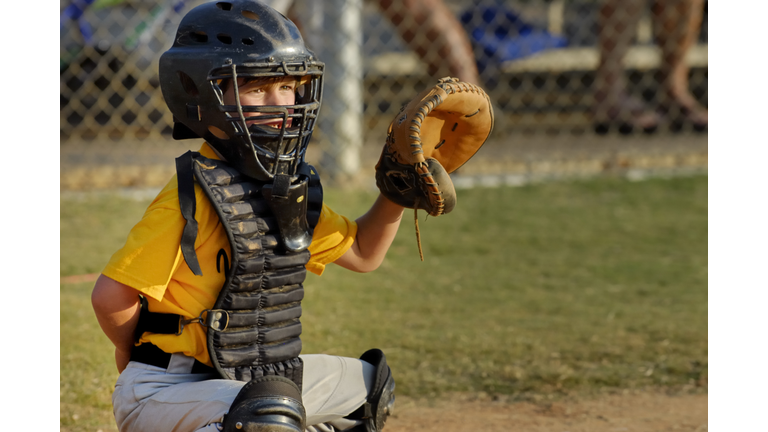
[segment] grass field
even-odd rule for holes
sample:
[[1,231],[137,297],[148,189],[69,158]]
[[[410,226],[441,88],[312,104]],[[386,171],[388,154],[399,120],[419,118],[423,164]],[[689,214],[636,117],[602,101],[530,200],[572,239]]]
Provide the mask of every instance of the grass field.
[[[613,179],[459,191],[458,206],[450,215],[419,220],[425,259],[419,262],[411,211],[407,211],[399,233],[382,267],[371,274],[355,274],[331,265],[322,277],[308,276],[303,319],[304,353],[325,353],[356,357],[371,346],[384,349],[396,377],[399,395],[428,398],[459,392],[503,397],[510,400],[536,400],[566,397],[583,397],[607,391],[652,387],[687,392],[706,392],[708,364],[707,315],[707,176],[636,182]],[[110,342],[101,334],[90,306],[91,283],[61,284],[61,430],[113,430],[110,396],[116,375]],[[114,197],[61,202],[61,276],[99,272],[148,204]],[[326,201],[337,211],[354,217],[364,211],[375,196],[371,193],[328,190]]]

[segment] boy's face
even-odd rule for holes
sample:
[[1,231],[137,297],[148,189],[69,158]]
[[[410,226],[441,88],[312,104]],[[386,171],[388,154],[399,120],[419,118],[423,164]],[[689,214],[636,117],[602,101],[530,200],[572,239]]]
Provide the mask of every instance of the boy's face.
[[[266,105],[279,106],[294,105],[297,82],[295,77],[286,76],[278,79],[258,79],[248,82],[243,78],[238,78],[238,83],[240,98],[240,104],[243,106],[262,106]],[[280,129],[282,125],[282,120],[273,118],[271,119],[261,120],[255,119],[246,121],[248,126],[255,124],[268,126]],[[225,105],[236,105],[234,90],[234,86],[230,84],[227,88],[223,95]],[[251,112],[247,112],[243,114],[247,117],[262,116],[269,113]],[[290,127],[293,119],[289,118],[286,127]],[[289,110],[290,114],[294,110]]]

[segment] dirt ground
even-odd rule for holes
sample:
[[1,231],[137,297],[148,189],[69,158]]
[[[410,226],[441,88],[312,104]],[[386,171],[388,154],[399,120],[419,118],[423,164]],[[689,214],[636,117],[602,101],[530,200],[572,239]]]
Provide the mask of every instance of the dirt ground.
[[548,403],[531,403],[525,402],[509,403],[495,401],[455,400],[436,403],[397,397],[394,415],[388,419],[385,430],[389,432],[475,432],[515,431],[528,432],[624,432],[708,431],[708,394],[669,395],[661,393],[638,392],[633,394],[607,395],[581,401],[567,401]]

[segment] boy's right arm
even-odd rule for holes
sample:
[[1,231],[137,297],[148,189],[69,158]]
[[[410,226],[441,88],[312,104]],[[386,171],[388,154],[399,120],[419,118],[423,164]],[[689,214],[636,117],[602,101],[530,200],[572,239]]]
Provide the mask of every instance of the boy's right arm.
[[122,372],[129,362],[131,351],[134,345],[134,331],[138,322],[140,309],[140,303],[139,292],[129,286],[116,281],[102,274],[98,279],[93,290],[91,300],[98,321],[103,331],[115,346],[115,359],[118,371]]

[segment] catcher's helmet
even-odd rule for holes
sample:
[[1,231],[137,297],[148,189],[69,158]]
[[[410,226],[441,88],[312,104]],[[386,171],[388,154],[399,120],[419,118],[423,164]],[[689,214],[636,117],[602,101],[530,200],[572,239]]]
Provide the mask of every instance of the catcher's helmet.
[[[322,96],[322,79],[324,66],[305,45],[297,27],[282,14],[256,0],[228,0],[205,3],[191,10],[181,21],[172,47],[160,57],[159,76],[163,96],[174,117],[173,138],[178,139],[202,137],[214,147],[227,161],[244,174],[268,182],[277,174],[295,175],[298,164],[302,161],[314,127]],[[279,78],[292,75],[297,78],[295,105],[250,107],[240,105],[238,78]],[[250,113],[261,113],[260,119],[280,119],[282,126],[278,128],[245,123],[252,118]],[[236,105],[224,105],[224,85],[234,87]]]

